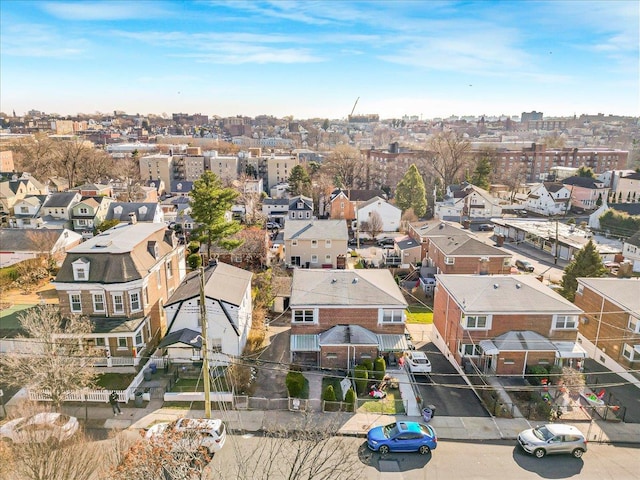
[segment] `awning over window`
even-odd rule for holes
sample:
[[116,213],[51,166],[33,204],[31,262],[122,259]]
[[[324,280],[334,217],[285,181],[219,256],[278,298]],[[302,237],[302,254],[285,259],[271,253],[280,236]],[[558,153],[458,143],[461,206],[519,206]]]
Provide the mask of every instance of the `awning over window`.
[[382,352],[398,352],[408,350],[408,346],[405,335],[401,334],[377,334],[378,342],[378,349]]
[[319,339],[318,335],[312,335],[309,334],[305,335],[290,335],[290,352],[319,352],[320,348],[318,339]]
[[499,350],[491,340],[480,340],[479,345],[483,351],[484,355],[495,355],[499,354]]
[[588,355],[584,348],[578,344],[574,342],[554,342],[554,344],[557,348],[556,354],[556,358],[587,358]]

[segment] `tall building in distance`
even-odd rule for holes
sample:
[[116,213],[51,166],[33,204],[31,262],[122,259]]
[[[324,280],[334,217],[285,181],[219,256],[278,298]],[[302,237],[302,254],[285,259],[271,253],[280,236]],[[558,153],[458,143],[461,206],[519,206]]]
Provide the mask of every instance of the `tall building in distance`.
[[524,124],[531,121],[542,121],[543,119],[543,112],[539,112],[534,111],[530,112],[522,112],[521,117],[521,123]]

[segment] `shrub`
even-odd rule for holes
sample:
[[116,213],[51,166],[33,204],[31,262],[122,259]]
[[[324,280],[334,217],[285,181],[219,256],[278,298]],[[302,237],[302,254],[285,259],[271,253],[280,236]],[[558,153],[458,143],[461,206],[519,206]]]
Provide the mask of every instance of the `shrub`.
[[543,366],[539,365],[534,365],[536,366],[527,367],[526,371],[527,375],[527,379],[531,385],[540,385],[542,379],[548,376],[547,368]]
[[199,241],[194,240],[189,243],[187,248],[189,252],[189,254],[196,254],[198,253],[200,249],[200,245],[201,245]]
[[370,359],[364,359],[361,361],[361,365],[365,367],[368,373],[368,378],[372,378],[374,377],[373,370],[374,372],[374,368],[373,361]]
[[386,363],[384,358],[382,357],[378,357],[374,362],[374,376],[376,380],[380,381],[384,378],[386,370]]
[[200,255],[196,253],[193,253],[187,257],[187,262],[189,266],[192,270],[198,269],[202,264],[202,259]]
[[562,379],[563,370],[562,367],[561,367],[554,365],[549,369],[550,381],[550,382],[554,384],[558,384]]
[[353,405],[355,404],[356,398],[356,392],[352,389],[354,388],[349,388],[345,395],[345,401],[351,408],[352,411],[353,409]]
[[295,372],[291,371],[287,373],[285,382],[289,393],[289,396],[294,397],[298,397],[302,392],[304,388],[305,383],[305,379],[304,375],[300,372]]
[[354,376],[356,388],[358,394],[362,394],[366,392],[368,380],[368,368],[364,365],[357,365],[354,369]]
[[337,402],[336,397],[333,385],[328,385],[325,390],[323,394],[323,400],[330,403],[325,404],[325,411],[336,411],[338,408],[338,404],[330,402]]

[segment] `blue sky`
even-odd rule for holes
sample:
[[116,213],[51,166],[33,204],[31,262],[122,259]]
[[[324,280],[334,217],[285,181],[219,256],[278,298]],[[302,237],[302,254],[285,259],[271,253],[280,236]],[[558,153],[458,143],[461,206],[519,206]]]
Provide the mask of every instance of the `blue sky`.
[[378,113],[383,119],[415,114],[427,118],[455,115],[518,115],[524,111],[543,111],[545,116],[601,113],[639,116],[639,3],[635,0],[609,1],[358,1],[149,1],[0,1],[0,111],[21,114],[31,109],[64,114],[122,111],[129,113],[201,113],[211,115],[291,115],[297,118],[346,118],[359,96],[356,113]]

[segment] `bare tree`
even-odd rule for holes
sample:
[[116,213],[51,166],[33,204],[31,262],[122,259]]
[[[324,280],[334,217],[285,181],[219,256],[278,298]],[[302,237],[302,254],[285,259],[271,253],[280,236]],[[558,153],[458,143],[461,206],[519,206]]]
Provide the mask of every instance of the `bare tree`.
[[232,186],[240,193],[237,199],[237,203],[245,206],[245,221],[247,224],[252,225],[266,219],[260,207],[260,203],[262,196],[262,192],[258,192],[253,189],[248,187],[250,183],[254,180],[254,177],[243,173],[238,179],[233,181]]
[[384,231],[384,223],[382,218],[380,214],[376,211],[372,211],[369,215],[368,220],[360,222],[360,230],[370,235],[371,238],[375,239],[378,235]]
[[77,137],[68,141],[63,141],[56,145],[53,155],[55,168],[59,175],[64,176],[67,180],[70,187],[76,185],[77,178],[83,166],[92,160],[94,149],[92,144],[80,138]]
[[29,353],[17,352],[3,354],[0,359],[4,380],[10,385],[38,390],[46,394],[52,402],[54,409],[58,410],[65,399],[66,392],[80,389],[91,386],[95,377],[95,372],[88,352],[80,346],[79,338],[91,332],[91,322],[85,317],[63,318],[57,305],[41,305],[25,311],[19,318],[22,330],[27,334],[20,336],[16,340],[32,343],[38,349]]
[[33,137],[23,138],[12,147],[16,154],[15,161],[15,166],[18,171],[27,171],[34,175],[37,179],[44,179],[56,173],[53,162],[54,154],[54,142],[44,134],[37,134]]
[[360,154],[358,150],[347,145],[338,145],[331,153],[323,164],[323,170],[333,178],[336,185],[346,189],[360,188],[364,175],[363,163],[360,160]]
[[508,187],[511,194],[510,196],[512,203],[515,198],[516,193],[521,186],[526,180],[528,172],[527,166],[523,163],[518,163],[505,173],[500,179],[501,182]]
[[[3,479],[12,480],[58,480],[62,479],[89,480],[93,478],[102,465],[102,457],[101,446],[90,441],[81,429],[66,440],[55,435],[43,441],[41,430],[33,430],[23,429],[22,434],[28,436],[19,443],[4,443],[4,453],[0,453],[0,461],[4,455],[9,463],[9,467],[5,473],[0,466],[0,475]],[[46,410],[27,402],[14,412],[16,417],[26,417]]]
[[82,156],[87,160],[82,162],[78,169],[78,179],[79,183],[98,183],[113,176],[113,173],[116,168],[116,164],[113,158],[109,154],[104,151],[92,148],[85,151]]
[[298,480],[356,480],[362,477],[362,465],[360,457],[354,454],[348,441],[343,437],[337,436],[338,422],[327,422],[325,418],[317,418],[310,414],[303,414],[297,424],[280,427],[275,425],[268,428],[251,451],[251,455],[238,451],[236,457],[237,462],[233,471],[229,472],[226,464],[223,477],[236,479],[269,480],[279,479]]
[[445,188],[455,183],[466,166],[470,154],[471,146],[468,141],[452,131],[437,133],[428,141],[428,152],[424,152],[427,163],[440,178]]

